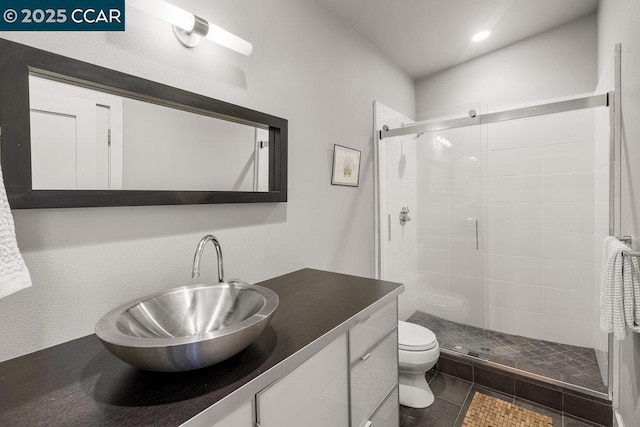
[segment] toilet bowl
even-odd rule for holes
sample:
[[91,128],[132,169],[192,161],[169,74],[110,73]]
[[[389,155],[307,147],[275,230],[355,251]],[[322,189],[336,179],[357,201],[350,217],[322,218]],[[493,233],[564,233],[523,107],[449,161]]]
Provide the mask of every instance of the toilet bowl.
[[399,320],[398,325],[399,359],[399,400],[401,405],[416,408],[426,408],[434,402],[434,396],[425,378],[426,371],[430,370],[436,363],[440,354],[439,344],[434,333],[428,329],[421,326]]

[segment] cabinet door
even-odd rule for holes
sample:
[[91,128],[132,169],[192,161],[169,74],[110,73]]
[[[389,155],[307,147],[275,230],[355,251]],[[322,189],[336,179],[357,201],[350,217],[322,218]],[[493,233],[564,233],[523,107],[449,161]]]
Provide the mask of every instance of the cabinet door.
[[253,400],[246,403],[230,414],[223,419],[213,425],[213,427],[253,427],[254,425],[253,417],[254,413],[253,406]]
[[123,102],[121,97],[90,89],[77,87],[35,76],[30,76],[30,106],[32,181],[32,188],[41,190],[105,189],[122,189],[122,126]]
[[348,402],[348,363],[346,335],[343,335],[330,344],[289,374],[259,393],[256,398],[258,407],[258,424],[263,427],[297,427],[301,426],[310,427],[347,427],[349,423]]

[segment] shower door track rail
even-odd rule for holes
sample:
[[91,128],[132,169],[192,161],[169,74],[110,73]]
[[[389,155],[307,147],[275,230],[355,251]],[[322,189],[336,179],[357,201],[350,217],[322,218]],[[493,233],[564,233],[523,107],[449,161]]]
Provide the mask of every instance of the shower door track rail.
[[379,131],[379,136],[380,140],[391,137],[408,135],[441,130],[492,123],[497,122],[538,116],[576,110],[610,105],[610,93],[605,93],[566,100],[501,111],[476,115],[469,117],[458,118],[439,121],[428,122],[391,129],[385,128]]

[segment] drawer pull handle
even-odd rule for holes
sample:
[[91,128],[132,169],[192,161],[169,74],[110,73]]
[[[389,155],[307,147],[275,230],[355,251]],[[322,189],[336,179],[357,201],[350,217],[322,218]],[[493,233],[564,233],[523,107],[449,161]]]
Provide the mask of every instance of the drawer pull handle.
[[365,424],[361,427],[370,427],[372,425],[372,421],[371,420],[367,420]]
[[368,353],[364,355],[361,358],[362,361],[364,361],[368,359],[371,355],[373,353]]

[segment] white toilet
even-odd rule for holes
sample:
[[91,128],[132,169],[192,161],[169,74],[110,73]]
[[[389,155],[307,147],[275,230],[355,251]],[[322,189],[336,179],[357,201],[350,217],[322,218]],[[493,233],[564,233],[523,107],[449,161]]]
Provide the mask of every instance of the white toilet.
[[430,370],[436,363],[440,354],[439,344],[434,333],[425,327],[399,320],[398,325],[399,359],[399,400],[401,405],[416,408],[426,408],[434,402],[434,396],[425,378],[426,371]]

